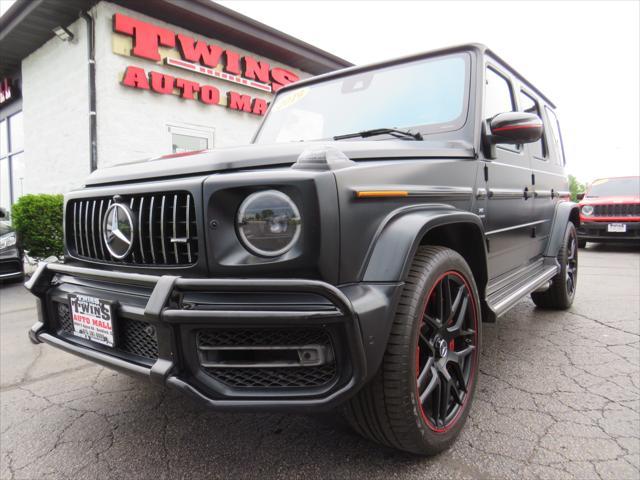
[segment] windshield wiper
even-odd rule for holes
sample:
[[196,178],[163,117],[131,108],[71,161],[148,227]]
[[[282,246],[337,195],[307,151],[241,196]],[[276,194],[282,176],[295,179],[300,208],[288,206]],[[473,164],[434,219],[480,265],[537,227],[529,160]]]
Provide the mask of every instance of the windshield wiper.
[[360,137],[365,138],[385,134],[389,134],[395,137],[400,138],[409,138],[415,140],[423,140],[422,134],[418,133],[413,133],[408,131],[392,128],[380,128],[376,129],[372,129],[354,133],[339,135],[333,137],[334,140],[340,140],[344,139]]

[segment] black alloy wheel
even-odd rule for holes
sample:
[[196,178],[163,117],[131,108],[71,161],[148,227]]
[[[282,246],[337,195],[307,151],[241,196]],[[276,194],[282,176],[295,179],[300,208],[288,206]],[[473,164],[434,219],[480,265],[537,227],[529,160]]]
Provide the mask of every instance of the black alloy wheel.
[[468,398],[469,385],[476,373],[477,355],[477,315],[471,290],[463,276],[455,271],[448,271],[439,278],[427,297],[422,323],[419,333],[417,353],[417,389],[422,416],[426,424],[435,432],[445,432],[454,424]]
[[381,365],[370,382],[361,389],[348,403],[345,410],[347,418],[356,431],[362,435],[384,445],[421,455],[434,455],[448,448],[461,432],[470,410],[478,378],[481,338],[481,318],[480,303],[473,273],[463,257],[453,250],[439,246],[421,246],[414,257],[399,300]]

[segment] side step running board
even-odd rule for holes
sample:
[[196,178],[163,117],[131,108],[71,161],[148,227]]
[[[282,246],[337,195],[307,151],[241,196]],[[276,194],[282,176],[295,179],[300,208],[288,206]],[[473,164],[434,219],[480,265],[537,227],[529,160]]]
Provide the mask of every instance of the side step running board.
[[544,287],[559,271],[559,267],[555,259],[550,258],[543,262],[539,262],[529,270],[518,276],[513,282],[506,285],[491,294],[487,297],[487,304],[490,310],[498,317],[504,314],[524,297],[532,292]]

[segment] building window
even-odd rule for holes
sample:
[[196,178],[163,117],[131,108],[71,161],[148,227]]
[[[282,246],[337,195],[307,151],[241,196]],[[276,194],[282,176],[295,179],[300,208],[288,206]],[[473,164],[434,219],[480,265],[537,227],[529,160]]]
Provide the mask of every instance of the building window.
[[9,209],[14,202],[23,194],[24,166],[24,141],[23,118],[22,110],[0,121],[0,206]]
[[182,153],[192,151],[204,150],[213,148],[214,144],[214,129],[211,127],[183,124],[169,124],[168,128],[171,145],[171,153]]

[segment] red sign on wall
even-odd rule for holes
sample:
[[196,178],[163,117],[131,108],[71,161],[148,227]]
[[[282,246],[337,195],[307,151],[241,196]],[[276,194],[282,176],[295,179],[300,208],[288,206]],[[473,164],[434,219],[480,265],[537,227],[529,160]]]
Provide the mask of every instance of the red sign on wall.
[[5,78],[0,81],[0,104],[7,102],[13,99],[18,97],[18,92],[13,86],[11,79]]
[[[234,51],[215,44],[209,44],[183,34],[177,34],[170,30],[117,13],[113,17],[113,31],[132,37],[133,45],[131,55],[157,62],[161,60],[160,47],[174,48],[179,53],[180,59],[168,57],[163,60],[166,65],[269,93],[278,91],[282,87],[299,79],[295,73],[279,67],[272,67],[269,63],[247,55],[242,55]],[[153,71],[148,74],[141,67],[128,66],[122,82],[125,86],[153,91],[162,94],[172,94],[176,88],[181,97],[187,99],[197,99],[206,104],[219,104],[220,92],[216,87]],[[266,111],[267,104],[265,100],[231,91],[227,94],[227,107],[233,109],[261,115]]]

